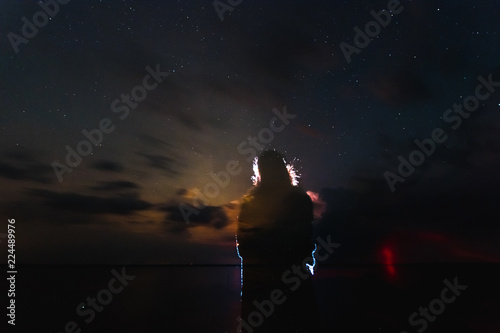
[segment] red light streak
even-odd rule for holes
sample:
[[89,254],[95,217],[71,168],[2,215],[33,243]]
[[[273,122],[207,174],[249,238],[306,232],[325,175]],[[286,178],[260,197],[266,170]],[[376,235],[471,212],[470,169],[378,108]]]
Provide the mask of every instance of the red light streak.
[[387,248],[384,248],[382,252],[384,259],[384,263],[386,266],[389,275],[394,276],[396,273],[394,263],[394,255],[392,250],[386,247]]

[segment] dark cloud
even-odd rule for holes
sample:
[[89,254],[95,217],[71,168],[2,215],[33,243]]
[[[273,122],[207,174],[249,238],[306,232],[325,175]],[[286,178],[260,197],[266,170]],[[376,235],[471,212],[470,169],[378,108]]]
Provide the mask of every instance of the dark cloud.
[[162,155],[158,154],[136,153],[139,155],[145,158],[148,162],[148,166],[158,169],[166,171],[172,174],[176,174],[179,173],[175,170],[174,170],[172,166],[175,162],[172,158]]
[[430,90],[420,76],[409,70],[403,70],[392,74],[384,73],[374,79],[368,84],[368,88],[375,97],[390,105],[397,106],[402,106],[422,101],[431,97],[431,92]]
[[2,153],[2,156],[5,158],[28,163],[32,161],[33,161],[33,156],[32,154],[22,150],[12,150]]
[[132,182],[128,181],[102,181],[97,185],[90,188],[97,191],[117,191],[121,190],[138,189],[140,188],[140,186]]
[[[482,105],[468,118],[463,120],[457,129],[452,129],[450,125],[438,120],[436,125],[441,127],[447,137],[446,142],[439,144],[435,144],[435,148],[431,155],[426,157],[425,162],[415,169],[415,173],[399,186],[406,188],[417,186],[425,177],[430,177],[439,169],[445,178],[449,175],[456,174],[466,171],[471,172],[468,178],[473,174],[487,178],[498,180],[497,170],[500,166],[500,128],[497,124],[500,120],[500,115],[489,111],[496,106]],[[421,141],[429,139],[432,127],[431,126],[426,135],[403,140],[392,139],[382,134],[378,138],[378,142],[381,148],[380,152],[387,170],[396,173],[400,163],[398,159],[399,155],[408,160],[410,153],[420,148],[415,144],[415,139]],[[464,182],[465,176],[455,181]],[[385,170],[376,170],[381,176]],[[373,176],[375,170],[370,170]]]
[[214,227],[216,229],[221,229],[227,226],[229,222],[229,220],[223,208],[219,206],[209,206],[202,208],[197,208],[190,205],[185,205],[185,209],[191,211],[198,212],[198,214],[190,214],[189,219],[189,223],[186,222],[183,216],[179,205],[169,205],[160,208],[167,213],[166,220],[166,225],[170,231],[175,232],[183,231],[190,227],[194,227],[202,225]]
[[154,136],[152,136],[148,134],[142,134],[138,135],[138,138],[147,145],[153,148],[161,148],[163,149],[171,146],[170,144]]
[[46,190],[33,189],[29,193],[34,196],[42,198],[44,205],[51,207],[55,209],[68,210],[75,212],[87,214],[116,214],[123,215],[130,214],[136,211],[146,210],[152,207],[152,204],[139,199],[137,194],[118,195],[113,197],[105,198],[94,196],[88,196],[70,192],[62,193]]
[[176,191],[176,195],[183,196],[188,193],[188,190],[184,188],[180,189]]
[[[496,171],[500,165],[500,126],[497,125],[500,119],[498,115],[493,115],[487,112],[486,108],[481,107],[467,119],[464,119],[460,127],[454,131],[448,131],[449,137],[446,148],[438,147],[435,153],[436,157],[443,160],[459,169],[465,168],[476,172],[480,169],[491,171],[490,177],[498,179]],[[478,164],[477,157],[481,155],[489,157],[484,159]]]
[[202,130],[202,127],[196,119],[197,118],[185,112],[178,112],[176,115],[180,122],[186,126],[187,127],[197,131]]
[[[472,182],[468,184],[453,178],[458,175],[454,173],[445,177],[441,177],[415,183],[417,191],[402,187],[395,194],[382,188],[387,186],[382,179],[359,178],[355,181],[362,184],[363,192],[342,188],[332,189],[327,187],[320,192],[321,199],[328,205],[326,211],[316,225],[316,233],[324,238],[328,235],[335,241],[344,245],[332,260],[338,262],[373,262],[378,260],[377,256],[387,240],[393,235],[404,234],[404,238],[396,238],[390,242],[405,250],[405,254],[401,253],[397,260],[403,262],[432,261],[433,251],[436,258],[449,261],[457,261],[468,260],[461,255],[466,252],[476,253],[483,258],[500,258],[500,252],[492,250],[490,245],[500,230],[497,222],[500,218],[500,213],[496,208],[500,181],[496,180],[489,185],[478,186]],[[418,238],[423,234],[433,234],[452,239],[466,239],[476,244],[474,248],[461,249],[458,241],[453,241],[454,247],[442,258],[438,244],[428,244],[426,239]],[[456,191],[449,191],[457,181]],[[483,230],[489,230],[491,234],[485,234]]]
[[[42,224],[53,224],[59,226],[70,224],[86,225],[95,224],[102,224],[107,223],[106,218],[102,217],[96,218],[96,215],[89,215],[80,213],[76,214],[71,210],[58,210],[46,204],[38,202],[31,197],[27,197],[22,200],[14,200],[3,203],[0,208],[0,213],[4,216],[12,216],[12,212],[15,212],[15,217],[16,221],[22,221],[27,225]],[[30,209],[26,209],[28,203],[29,203]],[[36,215],[32,213],[36,211]]]
[[117,162],[110,161],[106,160],[99,160],[89,165],[91,166],[88,167],[98,170],[112,172],[122,172],[125,170],[124,169],[123,165]]
[[[320,13],[314,7],[306,3],[287,3],[286,8],[282,8],[282,15],[266,22],[256,29],[248,29],[244,26],[247,22],[243,21],[239,22],[241,35],[234,35],[234,42],[239,44],[238,40],[250,40],[255,42],[240,45],[241,56],[254,65],[258,73],[262,75],[263,80],[259,83],[275,93],[279,89],[271,83],[276,79],[282,82],[291,83],[295,82],[297,72],[319,66],[331,66],[332,52],[328,52],[328,57],[324,57],[322,45],[314,42],[316,36],[320,35],[323,29],[330,29],[331,21],[328,15],[329,10],[338,10],[338,4],[333,8],[332,4],[326,5],[327,9]],[[257,15],[257,12],[250,12],[258,8],[249,8],[250,13]],[[235,63],[236,59],[229,59],[228,62]],[[339,32],[335,31],[331,39]],[[259,44],[258,48],[253,44]]]
[[[154,99],[149,99],[144,102],[146,109],[152,112],[170,116],[175,118],[183,125],[192,130],[199,131],[203,129],[203,127],[197,119],[201,116],[200,114],[194,115],[192,109],[190,114],[182,110],[193,108],[192,104],[194,95],[198,95],[201,91],[205,91],[211,88],[209,87],[196,85],[198,90],[190,89],[182,87],[175,82],[175,77],[174,77],[162,83],[162,88],[165,92],[160,96],[158,96]],[[196,80],[201,80],[197,76]]]
[[50,183],[54,181],[52,167],[47,163],[43,163],[37,160],[35,156],[30,153],[18,150],[19,151],[9,151],[2,154],[3,160],[0,164],[0,177],[16,180],[23,180],[46,184]]

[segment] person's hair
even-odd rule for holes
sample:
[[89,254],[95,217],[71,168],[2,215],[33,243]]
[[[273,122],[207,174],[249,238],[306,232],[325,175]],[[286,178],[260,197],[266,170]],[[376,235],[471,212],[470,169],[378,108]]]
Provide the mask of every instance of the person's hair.
[[254,166],[254,178],[253,176],[254,184],[258,187],[273,187],[288,186],[292,185],[292,178],[289,172],[286,161],[283,155],[274,150],[266,150],[259,155]]

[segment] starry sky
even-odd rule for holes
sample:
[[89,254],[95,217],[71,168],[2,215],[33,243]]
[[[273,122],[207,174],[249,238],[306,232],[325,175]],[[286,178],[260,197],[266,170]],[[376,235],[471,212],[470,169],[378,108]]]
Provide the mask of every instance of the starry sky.
[[[387,1],[242,1],[228,10],[216,9],[211,1],[73,1],[50,8],[53,17],[38,15],[45,1],[0,1],[0,181],[2,230],[6,230],[7,219],[16,218],[18,263],[39,264],[238,264],[234,237],[240,198],[252,185],[251,147],[277,149],[293,162],[300,175],[300,186],[311,193],[316,205],[315,236],[330,237],[343,246],[332,262],[358,263],[451,261],[455,262],[500,261],[498,214],[500,150],[500,93],[495,88],[455,129],[445,116],[446,111],[475,93],[479,75],[492,82],[500,82],[500,4],[495,2],[401,1],[396,14],[365,43],[355,44],[356,27],[363,31],[375,13],[388,8]],[[438,127],[448,136],[404,181],[389,187],[387,172],[398,175],[399,155],[408,160],[417,140],[429,139]],[[94,137],[98,144],[80,145],[86,156],[71,165],[66,162],[68,150],[77,150],[85,134],[101,127],[108,132]],[[186,222],[178,205],[191,210],[200,197],[205,192],[204,206]],[[229,162],[232,171],[224,185],[214,186],[213,175],[227,172]],[[346,58],[341,44],[359,47]],[[39,20],[36,34],[24,24]],[[54,163],[66,169],[58,178]]]

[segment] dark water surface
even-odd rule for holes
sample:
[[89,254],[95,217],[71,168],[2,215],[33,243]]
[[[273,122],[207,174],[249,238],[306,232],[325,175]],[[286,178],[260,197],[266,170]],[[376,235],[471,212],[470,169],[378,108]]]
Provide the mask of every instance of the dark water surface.
[[[221,332],[236,332],[240,307],[240,266],[19,266],[16,284],[16,327],[8,326],[8,331],[25,332],[84,332]],[[417,264],[390,267],[384,266],[324,266],[318,268],[313,280],[319,311],[318,317],[328,332],[446,332],[479,332],[500,333],[500,264]],[[448,303],[441,301],[443,290],[446,286],[444,280],[468,287],[464,290],[457,290],[457,297],[450,291],[443,293]],[[98,293],[106,305],[98,306],[99,311],[88,309],[87,298],[95,298]],[[119,276],[123,267],[130,280],[121,283],[114,277],[113,268]],[[435,315],[429,310],[427,320],[423,314],[418,314],[420,307],[429,307],[430,303],[434,307]],[[414,323],[413,327],[407,319],[415,312]]]

